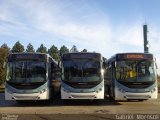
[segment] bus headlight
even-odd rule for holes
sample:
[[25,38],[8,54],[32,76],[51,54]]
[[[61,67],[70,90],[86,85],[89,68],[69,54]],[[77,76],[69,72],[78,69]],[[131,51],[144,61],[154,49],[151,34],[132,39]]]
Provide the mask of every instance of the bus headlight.
[[69,93],[69,91],[63,88],[63,91]]
[[42,89],[44,90],[40,91],[40,95],[41,94],[47,91],[47,89]]
[[123,93],[124,93],[126,92],[122,89],[118,88],[119,91]]
[[12,94],[13,92],[7,89],[6,88],[6,92]]
[[100,88],[95,92],[99,93],[98,92],[102,91],[102,88]]
[[153,88],[151,91],[151,93],[155,92],[156,90],[156,88]]

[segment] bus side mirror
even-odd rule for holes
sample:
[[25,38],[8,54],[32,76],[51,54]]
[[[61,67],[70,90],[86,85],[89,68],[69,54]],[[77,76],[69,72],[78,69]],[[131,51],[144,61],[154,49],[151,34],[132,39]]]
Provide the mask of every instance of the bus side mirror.
[[6,62],[3,62],[3,67],[1,68],[5,69],[6,65]]
[[157,70],[158,68],[156,61],[156,57],[155,60],[155,66]]
[[116,67],[116,63],[114,62],[112,62],[112,67]]
[[158,69],[157,63],[155,63],[156,69]]
[[61,68],[61,63],[62,62],[58,61],[58,67]]
[[106,68],[106,64],[107,63],[103,62],[103,68]]

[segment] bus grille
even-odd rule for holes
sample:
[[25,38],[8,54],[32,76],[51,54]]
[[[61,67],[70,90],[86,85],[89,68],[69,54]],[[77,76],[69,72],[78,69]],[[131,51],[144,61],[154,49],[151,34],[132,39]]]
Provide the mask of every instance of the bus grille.
[[15,101],[17,99],[18,100],[22,99],[23,100],[37,100],[38,98],[38,96],[14,96]]
[[84,99],[87,98],[85,99],[90,98],[96,98],[96,96],[94,95],[72,95],[71,94],[72,98],[80,98]]
[[130,99],[148,99],[152,97],[149,95],[126,95],[125,98]]
[[119,81],[119,83],[129,88],[143,89],[148,87],[154,84],[155,82],[154,81],[146,82],[125,82]]
[[95,87],[97,85],[91,85],[87,84],[85,85],[70,85],[71,87],[76,88],[83,89],[81,88],[85,89],[89,89]]
[[132,88],[137,88],[138,89],[139,88],[140,89],[149,87],[151,85],[126,85],[127,87]]

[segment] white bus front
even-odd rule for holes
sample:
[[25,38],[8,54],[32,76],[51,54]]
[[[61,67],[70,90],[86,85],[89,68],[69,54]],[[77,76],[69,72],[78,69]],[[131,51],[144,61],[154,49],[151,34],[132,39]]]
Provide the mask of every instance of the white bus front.
[[48,85],[49,85],[47,78],[47,67],[46,60],[40,59],[39,58],[41,55],[40,56],[36,55],[30,55],[25,54],[21,55],[11,55],[8,61],[7,70],[6,84],[5,91],[5,100],[18,100],[16,101],[23,100],[45,100],[49,99],[49,89]]
[[[88,53],[89,54],[83,53],[70,53],[73,54],[69,57],[68,58],[69,54],[64,55],[62,59],[62,74],[61,93],[61,98],[64,99],[104,99],[104,80],[102,67],[102,63],[100,55],[98,54],[93,55]],[[98,57],[93,57],[93,56],[97,56]]]
[[115,72],[114,91],[115,91],[114,95],[116,100],[131,99],[143,100],[152,99],[157,99],[158,94],[156,73],[155,72],[155,68],[153,60],[145,60],[141,59],[143,60],[127,60],[117,61],[116,63]]

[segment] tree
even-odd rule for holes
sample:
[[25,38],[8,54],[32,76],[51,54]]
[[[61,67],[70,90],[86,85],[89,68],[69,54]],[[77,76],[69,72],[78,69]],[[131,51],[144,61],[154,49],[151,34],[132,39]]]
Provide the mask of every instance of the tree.
[[70,50],[70,52],[78,52],[78,50],[76,46],[74,44]]
[[5,43],[0,47],[6,49],[8,50],[9,53],[10,49],[6,43]]
[[48,53],[49,53],[51,57],[57,61],[59,60],[59,51],[57,47],[53,45],[52,45],[50,49],[48,49]]
[[47,53],[47,49],[42,43],[39,48],[38,48],[36,52],[45,53]]
[[18,40],[13,47],[12,49],[12,53],[20,52],[24,52],[24,47]]
[[84,49],[80,52],[87,52],[87,49]]
[[34,54],[35,51],[33,46],[30,42],[27,46],[26,52],[33,52]]
[[69,51],[69,49],[65,46],[63,45],[60,49],[60,56],[62,56],[62,54],[70,52]]
[[0,85],[4,83],[6,75],[6,68],[5,64],[7,61],[9,50],[9,49],[5,47],[4,49],[1,45],[2,48],[0,48]]

